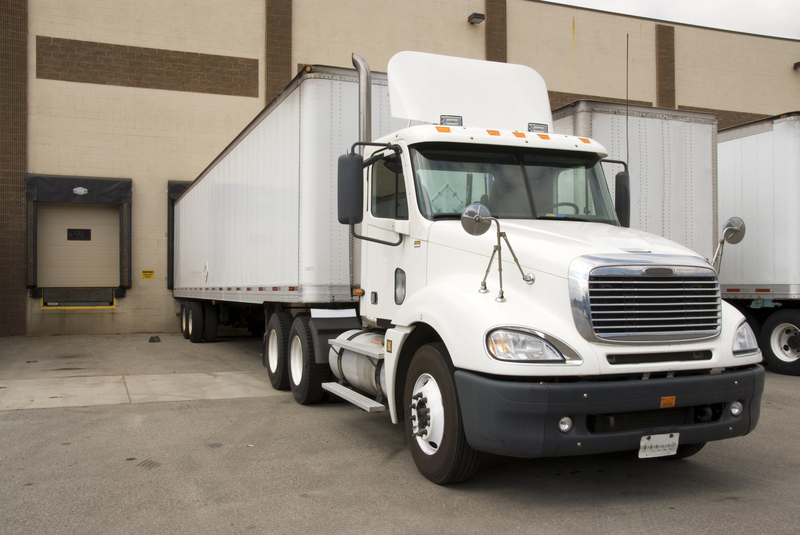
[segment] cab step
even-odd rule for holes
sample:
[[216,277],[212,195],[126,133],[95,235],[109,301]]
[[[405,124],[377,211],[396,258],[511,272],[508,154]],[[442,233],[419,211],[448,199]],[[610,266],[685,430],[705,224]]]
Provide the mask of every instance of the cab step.
[[324,390],[332,393],[367,412],[381,412],[386,410],[386,406],[351,389],[336,382],[326,382],[321,385]]

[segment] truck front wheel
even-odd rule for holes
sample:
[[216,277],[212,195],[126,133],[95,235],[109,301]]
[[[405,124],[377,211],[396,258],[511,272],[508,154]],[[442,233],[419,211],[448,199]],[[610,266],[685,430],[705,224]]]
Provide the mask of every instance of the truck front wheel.
[[410,364],[404,390],[405,426],[407,441],[417,468],[425,477],[437,484],[444,485],[461,482],[475,474],[478,464],[478,453],[468,445],[461,419],[452,371],[447,358],[447,351],[443,343],[424,345],[415,354]]
[[289,383],[295,400],[302,405],[315,404],[322,400],[324,392],[321,385],[327,376],[329,368],[326,364],[316,364],[313,346],[313,338],[309,326],[310,317],[306,316],[297,316],[294,321],[290,330],[288,360]]
[[764,323],[759,340],[764,358],[771,369],[778,373],[789,375],[800,375],[800,310],[781,310],[771,315]]

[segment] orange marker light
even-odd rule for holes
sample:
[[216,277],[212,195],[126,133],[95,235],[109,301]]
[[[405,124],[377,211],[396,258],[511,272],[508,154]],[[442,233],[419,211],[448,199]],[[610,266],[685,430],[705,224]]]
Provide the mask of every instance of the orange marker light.
[[526,138],[525,133],[519,132],[513,132],[513,134],[515,137],[522,138]]
[[579,138],[583,143],[590,144],[591,142],[591,140],[584,138]]
[[353,295],[356,296],[361,296],[365,295],[365,290],[361,289],[354,289],[353,291]]
[[487,133],[490,135],[495,136],[499,136],[500,134],[500,132],[495,130],[487,130]]
[[537,134],[539,138],[540,138],[544,140],[548,140],[550,139],[549,135],[545,134]]
[[443,133],[450,133],[450,128],[446,126],[437,126],[436,128],[438,132]]

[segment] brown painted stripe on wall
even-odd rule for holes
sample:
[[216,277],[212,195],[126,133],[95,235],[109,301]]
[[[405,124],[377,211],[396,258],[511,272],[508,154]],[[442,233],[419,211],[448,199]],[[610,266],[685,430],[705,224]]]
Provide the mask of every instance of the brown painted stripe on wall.
[[485,35],[486,61],[507,62],[507,17],[506,0],[485,0],[485,7],[486,10]]
[[270,103],[291,80],[294,74],[292,70],[292,0],[266,0],[266,102]]
[[257,59],[194,53],[40,36],[36,36],[36,77],[42,79],[108,85],[250,97],[258,97],[259,76]]
[[657,97],[657,107],[676,108],[675,71],[675,56],[674,27],[665,25],[656,24],[656,75]]
[[26,257],[25,184],[27,168],[27,29],[28,21],[27,0],[1,0],[0,5],[0,95],[0,116],[2,120],[0,139],[0,336],[26,335]]

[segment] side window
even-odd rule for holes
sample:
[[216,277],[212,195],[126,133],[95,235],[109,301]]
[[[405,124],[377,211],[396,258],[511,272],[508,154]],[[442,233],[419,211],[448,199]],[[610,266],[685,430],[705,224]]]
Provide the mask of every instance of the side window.
[[371,198],[371,212],[373,216],[381,218],[408,219],[407,199],[401,161],[395,156],[390,156],[375,163],[372,167],[372,178],[370,200]]

